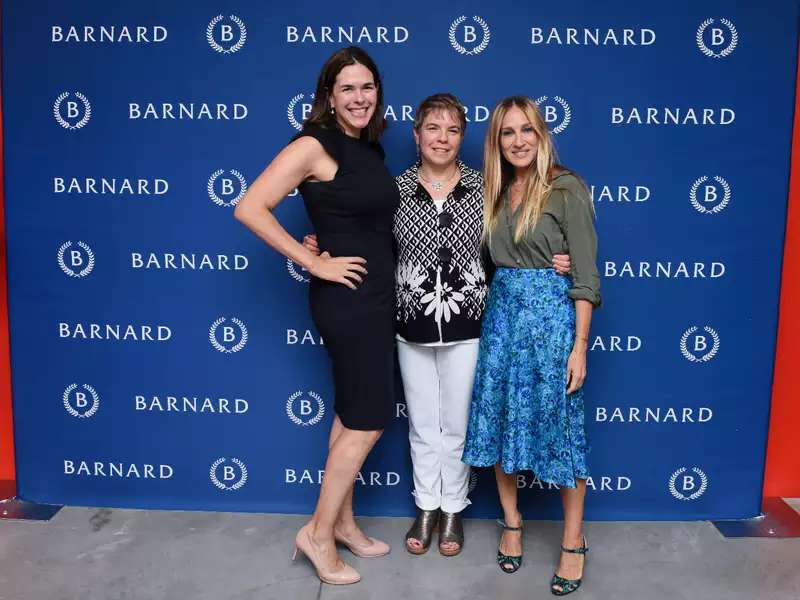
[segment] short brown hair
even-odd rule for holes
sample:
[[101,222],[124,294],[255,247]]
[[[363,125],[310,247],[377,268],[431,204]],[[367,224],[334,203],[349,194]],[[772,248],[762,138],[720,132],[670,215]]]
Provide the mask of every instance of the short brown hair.
[[460,122],[463,136],[466,129],[466,115],[464,105],[459,101],[457,97],[449,93],[437,93],[424,99],[416,110],[413,127],[417,131],[419,131],[425,119],[431,112],[443,110],[455,113],[456,119]]
[[336,77],[346,67],[356,64],[360,64],[367,68],[372,74],[377,91],[377,103],[374,114],[360,136],[372,142],[378,141],[386,126],[383,108],[383,88],[381,79],[377,66],[370,56],[361,48],[353,46],[340,49],[333,53],[324,64],[318,78],[314,101],[309,116],[306,120],[305,124],[316,124],[326,128],[333,128],[337,127],[336,117],[330,111],[329,102],[331,91],[334,87]]

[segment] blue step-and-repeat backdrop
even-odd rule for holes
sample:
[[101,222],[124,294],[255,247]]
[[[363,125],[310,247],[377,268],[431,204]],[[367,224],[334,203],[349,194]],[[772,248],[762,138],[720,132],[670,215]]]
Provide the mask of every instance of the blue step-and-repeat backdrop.
[[[590,183],[597,212],[604,305],[594,317],[586,398],[591,451],[587,518],[595,519],[749,518],[759,512],[766,441],[786,205],[799,9],[796,1],[631,3],[627,2],[308,2],[56,2],[7,2],[2,13],[6,205],[14,407],[20,496],[31,501],[80,505],[310,513],[322,478],[333,393],[327,356],[307,307],[307,273],[268,248],[231,217],[233,208],[252,181],[297,130],[308,111],[319,69],[331,51],[355,43],[373,55],[384,76],[388,130],[384,139],[389,169],[397,175],[416,158],[411,132],[414,107],[428,94],[449,90],[465,103],[469,122],[462,156],[478,169],[490,110],[504,95],[527,94],[538,101],[554,134],[562,161]],[[395,419],[355,482],[359,514],[405,515],[413,513],[405,406],[399,396]],[[526,472],[517,479],[526,518],[559,516],[558,493]],[[495,516],[499,511],[492,472],[475,470],[468,516]],[[276,209],[280,221],[299,239],[310,227],[296,192]]]

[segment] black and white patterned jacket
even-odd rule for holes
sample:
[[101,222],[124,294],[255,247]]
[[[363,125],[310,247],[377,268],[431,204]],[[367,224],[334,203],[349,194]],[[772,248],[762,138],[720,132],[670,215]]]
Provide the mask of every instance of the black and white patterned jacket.
[[397,245],[396,296],[396,331],[407,341],[417,343],[453,342],[479,337],[481,319],[485,305],[487,286],[481,251],[481,237],[483,221],[483,175],[459,161],[460,179],[445,201],[440,215],[430,196],[418,180],[419,162],[396,178],[402,202],[395,214],[394,234]]

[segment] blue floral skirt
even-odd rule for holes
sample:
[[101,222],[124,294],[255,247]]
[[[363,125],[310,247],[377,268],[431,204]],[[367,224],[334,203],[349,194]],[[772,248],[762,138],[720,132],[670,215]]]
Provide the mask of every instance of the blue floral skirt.
[[491,285],[482,325],[477,367],[467,433],[462,461],[473,466],[491,466],[499,463],[506,474],[530,469],[541,481],[565,487],[576,487],[575,479],[589,477],[586,458],[588,451],[584,422],[583,391],[579,390],[571,395],[566,395],[566,364],[573,346],[575,327],[574,301],[567,294],[571,281],[550,269],[498,268]]

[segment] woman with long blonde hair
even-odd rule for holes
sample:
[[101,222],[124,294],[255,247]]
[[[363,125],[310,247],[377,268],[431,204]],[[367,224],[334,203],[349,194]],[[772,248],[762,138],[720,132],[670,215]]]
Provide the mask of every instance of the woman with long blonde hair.
[[[540,481],[555,484],[561,489],[564,518],[561,559],[551,582],[551,593],[564,596],[580,587],[587,548],[583,532],[583,510],[588,470],[582,387],[585,377],[589,330],[593,308],[600,305],[599,275],[595,264],[597,247],[592,202],[585,186],[576,175],[558,165],[552,137],[534,101],[517,95],[499,102],[492,114],[484,148],[485,189],[484,238],[497,269],[492,282],[482,325],[478,361],[463,460],[472,466],[494,466],[504,518],[497,560],[503,572],[514,573],[522,563],[522,517],[517,507],[516,471],[532,470]],[[571,279],[558,276],[551,266],[554,253],[569,254],[572,262]]]

